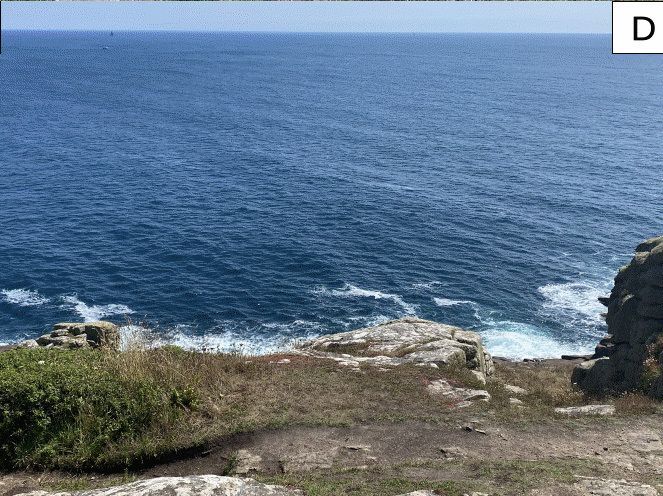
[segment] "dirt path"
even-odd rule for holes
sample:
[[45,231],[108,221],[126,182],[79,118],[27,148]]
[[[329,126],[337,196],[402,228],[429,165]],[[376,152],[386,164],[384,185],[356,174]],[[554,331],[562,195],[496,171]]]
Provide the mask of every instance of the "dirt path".
[[[138,478],[172,475],[225,474],[231,469],[234,474],[268,480],[279,478],[287,482],[309,477],[333,480],[352,472],[354,477],[396,476],[421,481],[455,481],[459,483],[491,488],[497,492],[489,494],[528,494],[543,481],[563,484],[571,472],[651,484],[663,495],[663,417],[656,415],[625,418],[566,420],[549,420],[544,422],[513,424],[497,423],[476,418],[450,425],[438,425],[427,423],[373,424],[339,428],[315,427],[296,427],[236,436],[201,456],[163,464],[135,474]],[[23,474],[0,477],[0,495],[11,495],[46,485],[80,484],[80,480],[63,474]],[[92,485],[114,484],[119,476],[88,476],[84,478]]]
[[[229,458],[241,450],[236,471],[252,473],[296,472],[317,469],[364,467],[372,465],[391,466],[411,462],[432,461],[438,462],[453,459],[484,461],[526,460],[575,459],[597,460],[618,470],[646,476],[663,476],[663,419],[659,415],[634,419],[556,421],[520,426],[499,425],[484,423],[479,418],[452,426],[421,423],[410,423],[383,425],[365,425],[343,428],[292,428],[239,436],[205,456],[166,464],[144,471],[145,476],[219,473],[226,469]],[[261,457],[259,462],[251,457]]]

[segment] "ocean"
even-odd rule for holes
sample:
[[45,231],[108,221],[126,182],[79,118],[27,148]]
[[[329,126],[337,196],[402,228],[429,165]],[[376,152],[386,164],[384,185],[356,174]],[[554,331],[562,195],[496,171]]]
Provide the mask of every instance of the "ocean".
[[614,275],[642,239],[663,233],[663,57],[611,55],[609,35],[332,34],[33,32],[4,32],[0,71],[0,342],[10,343],[40,334],[56,322],[105,319],[121,324],[126,332],[150,328],[154,340],[191,347],[266,353],[307,337],[357,328],[404,316],[415,316],[474,329],[482,334],[492,354],[517,358],[589,352],[606,331],[597,297],[609,293]]

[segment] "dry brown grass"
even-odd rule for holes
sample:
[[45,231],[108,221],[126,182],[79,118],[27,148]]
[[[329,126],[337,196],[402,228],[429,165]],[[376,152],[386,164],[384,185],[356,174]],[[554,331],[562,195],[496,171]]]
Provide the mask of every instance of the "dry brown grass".
[[[211,444],[222,442],[223,438],[241,432],[292,425],[312,425],[339,426],[362,422],[417,420],[441,423],[454,415],[453,404],[431,396],[426,391],[426,386],[434,379],[447,378],[455,384],[476,386],[476,379],[466,370],[424,368],[404,365],[389,371],[367,366],[358,371],[340,366],[335,361],[288,354],[253,357],[239,355],[190,352],[170,346],[159,349],[134,348],[120,353],[106,353],[103,364],[120,377],[141,378],[171,392],[171,401],[182,408],[184,415],[165,424],[160,424],[130,442],[113,448],[118,452],[108,454],[113,459],[122,458],[127,453],[138,453],[140,459],[156,459],[165,454],[193,448],[202,449]],[[290,363],[277,363],[286,357]]]
[[661,411],[661,402],[654,399],[642,393],[634,392],[636,393],[625,393],[614,400],[617,413],[621,415],[628,416],[654,414]]
[[[585,399],[581,393],[573,388],[570,380],[573,364],[560,361],[527,362],[496,362],[496,372],[492,379],[488,381],[487,390],[491,393],[492,399],[491,403],[496,413],[515,419],[535,420],[542,417],[549,417],[553,415],[555,407],[578,405],[583,403]],[[527,395],[519,396],[509,392],[504,386],[508,384],[520,387],[527,391]],[[509,403],[510,397],[516,397],[523,402],[523,408],[513,408]]]

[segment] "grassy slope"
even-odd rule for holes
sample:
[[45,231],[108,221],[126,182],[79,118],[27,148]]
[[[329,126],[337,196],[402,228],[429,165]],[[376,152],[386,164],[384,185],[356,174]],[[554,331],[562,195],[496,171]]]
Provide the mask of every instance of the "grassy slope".
[[[425,387],[431,379],[446,378],[458,385],[479,386],[467,371],[403,366],[386,372],[370,366],[356,372],[329,361],[289,355],[289,364],[275,363],[286,356],[251,357],[187,352],[171,347],[158,350],[111,353],[94,351],[16,350],[0,353],[0,469],[11,470],[26,468],[83,471],[132,470],[164,459],[201,451],[236,433],[298,425],[334,426],[415,420],[443,424],[456,423],[479,409],[493,420],[524,424],[554,418],[553,407],[583,403],[587,400],[569,386],[569,366],[538,364],[498,364],[497,376],[486,385],[493,398],[491,403],[457,411],[452,404],[426,394]],[[268,480],[304,487],[312,494],[395,494],[403,488],[436,487],[444,494],[458,494],[461,490],[454,481],[421,482],[402,476],[402,469],[386,468],[372,472],[334,471],[267,477]],[[489,464],[462,468],[481,477],[487,469],[492,477],[512,478],[518,486],[523,475],[540,472],[563,479],[579,467],[566,463],[541,467]],[[638,394],[616,400],[621,415],[633,415],[655,411],[656,405]],[[530,391],[522,408],[511,407],[504,382],[521,386]]]

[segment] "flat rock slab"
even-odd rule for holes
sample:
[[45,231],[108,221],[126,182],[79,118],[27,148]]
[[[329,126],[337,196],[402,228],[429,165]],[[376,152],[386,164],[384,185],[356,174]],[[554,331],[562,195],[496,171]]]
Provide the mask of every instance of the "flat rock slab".
[[645,484],[623,480],[615,480],[583,477],[574,485],[574,489],[578,490],[580,495],[587,496],[658,496],[658,491],[652,486]]
[[422,490],[412,492],[401,495],[399,496],[440,496],[432,491]]
[[448,381],[442,379],[431,381],[431,383],[426,387],[430,395],[436,396],[440,396],[451,401],[459,402],[458,406],[468,406],[468,403],[474,401],[488,401],[492,398],[487,391],[478,389],[472,389],[452,386]]
[[504,387],[510,394],[517,395],[527,395],[528,391],[518,386],[507,384],[506,383]]
[[612,415],[615,413],[615,409],[614,405],[586,405],[582,406],[559,408],[555,408],[555,413],[556,413],[568,416],[586,416],[597,415],[601,416]]
[[387,322],[376,326],[340,333],[322,336],[299,347],[301,353],[334,359],[341,364],[357,368],[362,364],[376,365],[382,367],[392,367],[407,363],[437,367],[442,366],[455,366],[466,367],[481,376],[480,382],[493,373],[494,369],[492,358],[484,349],[479,335],[461,328],[421,319],[408,317]]
[[85,491],[63,492],[57,492],[35,491],[23,494],[27,496],[199,496],[203,495],[208,496],[304,496],[302,491],[279,486],[262,484],[250,479],[239,478],[210,475],[201,475],[185,477],[161,477],[139,481],[115,487]]
[[[162,477],[143,480],[124,485],[107,488],[84,491],[64,492],[33,491],[28,493],[20,493],[24,496],[305,496],[301,490],[259,483],[252,479],[209,475],[198,475],[200,476],[176,477]],[[433,491],[422,490],[400,495],[401,496],[437,496]]]

